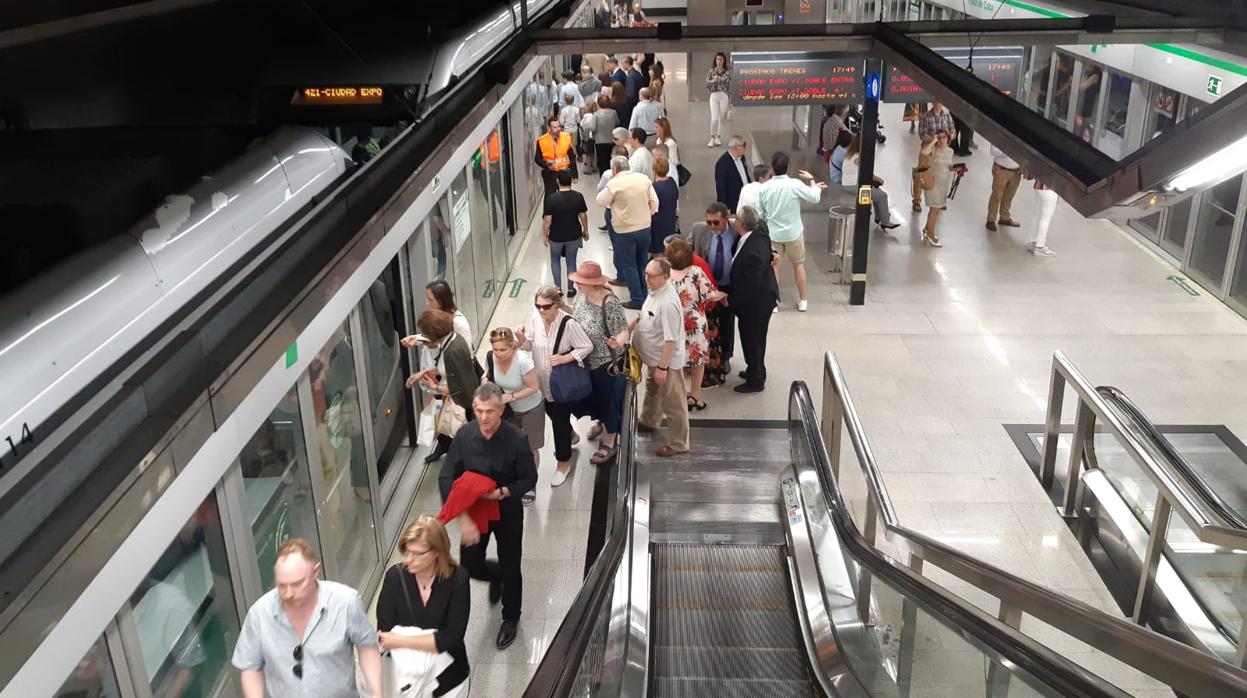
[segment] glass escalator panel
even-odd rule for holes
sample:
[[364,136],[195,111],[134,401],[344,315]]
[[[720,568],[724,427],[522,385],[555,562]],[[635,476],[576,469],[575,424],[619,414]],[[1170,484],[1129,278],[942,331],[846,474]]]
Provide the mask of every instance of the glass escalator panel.
[[[1241,637],[1244,612],[1247,608],[1247,553],[1200,542],[1194,531],[1176,514],[1169,519],[1165,556],[1199,603],[1229,638]],[[1247,464],[1213,433],[1170,433],[1165,436],[1186,459],[1201,479],[1232,509],[1240,514],[1247,514],[1247,479],[1243,478]],[[1156,486],[1111,433],[1096,433],[1094,440],[1095,462],[1144,528],[1151,531],[1158,492]]]

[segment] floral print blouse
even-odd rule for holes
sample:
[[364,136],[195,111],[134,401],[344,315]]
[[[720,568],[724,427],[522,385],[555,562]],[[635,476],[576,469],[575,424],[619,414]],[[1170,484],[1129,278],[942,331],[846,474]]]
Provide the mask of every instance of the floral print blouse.
[[731,74],[730,70],[715,67],[708,70],[706,81],[706,86],[709,92],[730,92],[731,82]]
[[683,277],[672,282],[680,298],[684,319],[684,327],[686,334],[686,367],[693,367],[707,363],[709,357],[710,331],[706,316],[706,312],[710,305],[708,297],[715,289],[713,282],[698,266],[692,265],[685,269]]

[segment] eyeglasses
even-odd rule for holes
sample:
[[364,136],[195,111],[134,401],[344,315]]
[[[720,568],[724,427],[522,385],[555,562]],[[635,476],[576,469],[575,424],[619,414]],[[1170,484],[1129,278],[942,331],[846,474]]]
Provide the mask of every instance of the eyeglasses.
[[655,273],[651,273],[647,271],[643,274],[649,278],[658,278],[663,277],[669,275],[663,272]]
[[502,339],[509,339],[513,338],[512,330],[508,328],[499,328],[491,331],[490,336],[491,340]]
[[547,304],[535,303],[534,307],[540,311],[543,311],[551,309],[555,307],[555,304]]
[[706,219],[706,224],[710,226],[717,227],[723,226],[727,222],[721,219]]
[[300,681],[303,677],[303,668],[302,664],[303,656],[303,647],[301,643],[293,649],[293,657],[295,661],[293,668],[293,673]]

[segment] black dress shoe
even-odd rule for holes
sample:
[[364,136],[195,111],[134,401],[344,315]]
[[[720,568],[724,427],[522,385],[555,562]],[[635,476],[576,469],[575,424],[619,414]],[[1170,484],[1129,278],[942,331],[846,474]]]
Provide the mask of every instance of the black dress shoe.
[[734,387],[733,390],[738,393],[755,393],[764,391],[764,386],[760,385],[756,385],[746,382]]
[[440,458],[447,454],[447,450],[436,449],[424,458],[424,463],[427,465],[431,464]]
[[496,638],[496,647],[500,650],[505,649],[511,645],[515,640],[517,635],[517,622],[504,620],[500,628]]
[[745,379],[748,377],[746,371],[743,370],[738,372],[738,377]]
[[489,582],[488,597],[489,603],[492,607],[500,602],[502,595],[502,585],[500,579],[494,579]]

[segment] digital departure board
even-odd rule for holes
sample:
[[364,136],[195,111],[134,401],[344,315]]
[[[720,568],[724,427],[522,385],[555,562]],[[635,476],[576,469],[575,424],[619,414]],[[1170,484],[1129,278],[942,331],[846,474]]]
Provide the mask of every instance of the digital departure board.
[[[1023,51],[1022,47],[1005,47],[1001,48],[976,48],[973,55],[974,75],[1009,96],[1014,95],[1019,87],[1022,69]],[[930,94],[901,70],[890,66],[882,97],[884,102],[933,102]],[[970,59],[969,48],[942,48],[935,51],[959,67],[964,68]]]
[[320,86],[297,88],[290,102],[295,105],[353,105],[376,104],[382,103],[384,96],[384,88],[377,86]]
[[787,52],[760,53],[732,53],[733,81],[731,99],[733,105],[744,106],[821,104],[835,102],[855,102],[861,100],[864,57],[833,53]]

